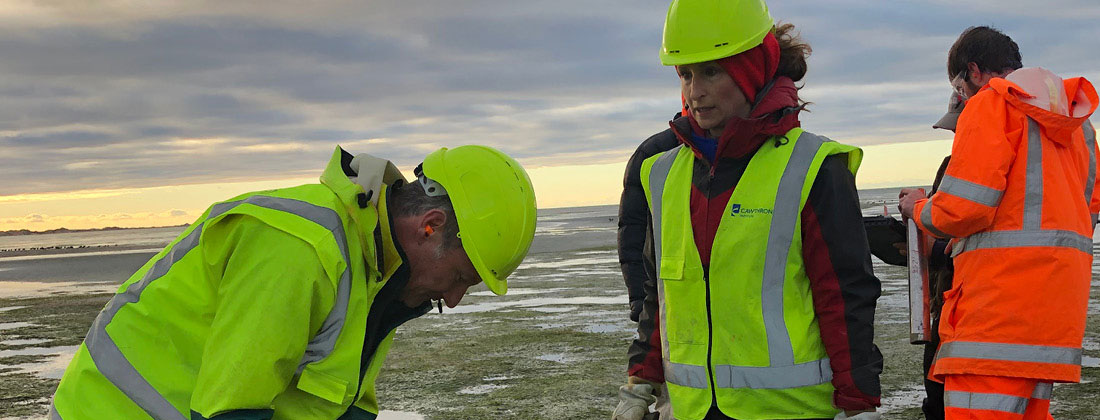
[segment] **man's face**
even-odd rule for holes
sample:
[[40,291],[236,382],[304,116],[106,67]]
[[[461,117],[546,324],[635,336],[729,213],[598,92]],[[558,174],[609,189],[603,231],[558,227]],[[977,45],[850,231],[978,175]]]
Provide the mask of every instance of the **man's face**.
[[989,83],[989,81],[995,77],[1003,77],[1009,72],[982,72],[976,64],[972,62],[968,64],[967,69],[959,73],[949,81],[955,91],[961,96],[964,101],[977,94],[982,87]]
[[410,279],[401,296],[402,302],[409,307],[416,307],[429,300],[444,300],[449,308],[456,307],[465,294],[468,288],[482,281],[461,245],[447,251],[442,251],[442,243],[432,245],[436,241],[427,241],[421,246],[406,249],[410,271]]

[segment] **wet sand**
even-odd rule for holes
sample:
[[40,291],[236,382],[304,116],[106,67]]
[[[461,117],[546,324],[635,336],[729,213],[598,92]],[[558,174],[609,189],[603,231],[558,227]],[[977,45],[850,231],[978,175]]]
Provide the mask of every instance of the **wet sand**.
[[[627,303],[614,244],[614,230],[608,227],[578,231],[540,221],[540,230],[530,256],[511,278],[508,296],[496,297],[482,285],[473,287],[457,309],[425,315],[402,326],[378,381],[378,395],[385,412],[381,420],[438,419],[606,419],[617,402],[616,391],[625,378],[626,349],[635,334],[635,325],[627,319]],[[139,247],[106,247],[93,249],[49,251],[41,255],[0,253],[0,420],[41,418],[58,379],[95,316],[117,287],[157,251]],[[876,315],[876,341],[887,359],[882,378],[882,410],[892,420],[921,419],[919,404],[924,395],[920,369],[922,347],[909,344],[905,268],[885,265],[876,259],[874,269],[884,284]],[[1100,283],[1094,282],[1084,349],[1083,384],[1058,384],[1054,391],[1054,416],[1061,419],[1100,419],[1100,407],[1092,403],[1100,393]],[[1100,260],[1094,264],[1094,273],[1100,269]]]

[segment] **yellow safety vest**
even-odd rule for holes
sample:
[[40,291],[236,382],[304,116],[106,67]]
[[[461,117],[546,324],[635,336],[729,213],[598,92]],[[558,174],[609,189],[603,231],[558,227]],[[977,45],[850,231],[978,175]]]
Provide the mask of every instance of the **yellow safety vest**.
[[690,204],[694,152],[683,145],[645,160],[640,175],[653,218],[654,245],[658,273],[659,315],[664,372],[675,417],[682,420],[703,419],[716,397],[718,408],[728,416],[744,420],[790,418],[832,418],[839,410],[832,405],[831,367],[822,342],[802,256],[801,213],[824,158],[834,154],[848,154],[848,167],[854,175],[862,158],[862,151],[795,128],[786,134],[786,143],[777,138],[763,144],[751,159],[730,198],[714,239],[709,270],[705,270],[693,239]]

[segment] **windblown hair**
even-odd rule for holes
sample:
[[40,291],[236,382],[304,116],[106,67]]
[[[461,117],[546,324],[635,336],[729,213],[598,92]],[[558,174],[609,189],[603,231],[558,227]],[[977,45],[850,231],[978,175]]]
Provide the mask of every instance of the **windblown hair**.
[[461,245],[458,235],[459,231],[456,215],[448,196],[428,196],[419,183],[415,180],[411,183],[403,183],[391,185],[391,195],[390,208],[393,213],[394,217],[403,217],[418,216],[435,209],[442,210],[446,214],[447,219],[443,226],[437,232],[443,234],[443,240],[444,250],[451,250]]
[[948,78],[950,79],[967,70],[968,64],[972,62],[976,64],[980,71],[998,73],[1022,68],[1022,58],[1017,44],[1008,36],[996,29],[985,26],[968,27],[962,33],[949,50],[947,65]]
[[780,49],[780,57],[776,76],[785,76],[796,82],[803,79],[808,69],[807,58],[811,55],[812,49],[809,44],[802,40],[794,25],[790,23],[779,23],[774,27],[773,32],[778,42]]

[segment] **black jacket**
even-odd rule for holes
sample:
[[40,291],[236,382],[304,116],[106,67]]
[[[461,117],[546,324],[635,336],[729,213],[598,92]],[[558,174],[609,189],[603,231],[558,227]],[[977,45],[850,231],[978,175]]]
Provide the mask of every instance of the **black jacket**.
[[647,241],[648,228],[651,220],[647,202],[640,178],[640,169],[645,159],[673,148],[680,144],[675,135],[668,129],[650,137],[641,143],[629,160],[627,164],[623,182],[624,187],[620,201],[617,239],[619,260],[628,292],[630,308],[630,320],[637,322],[646,293],[643,285],[647,278],[654,275],[655,267],[642,254]]

